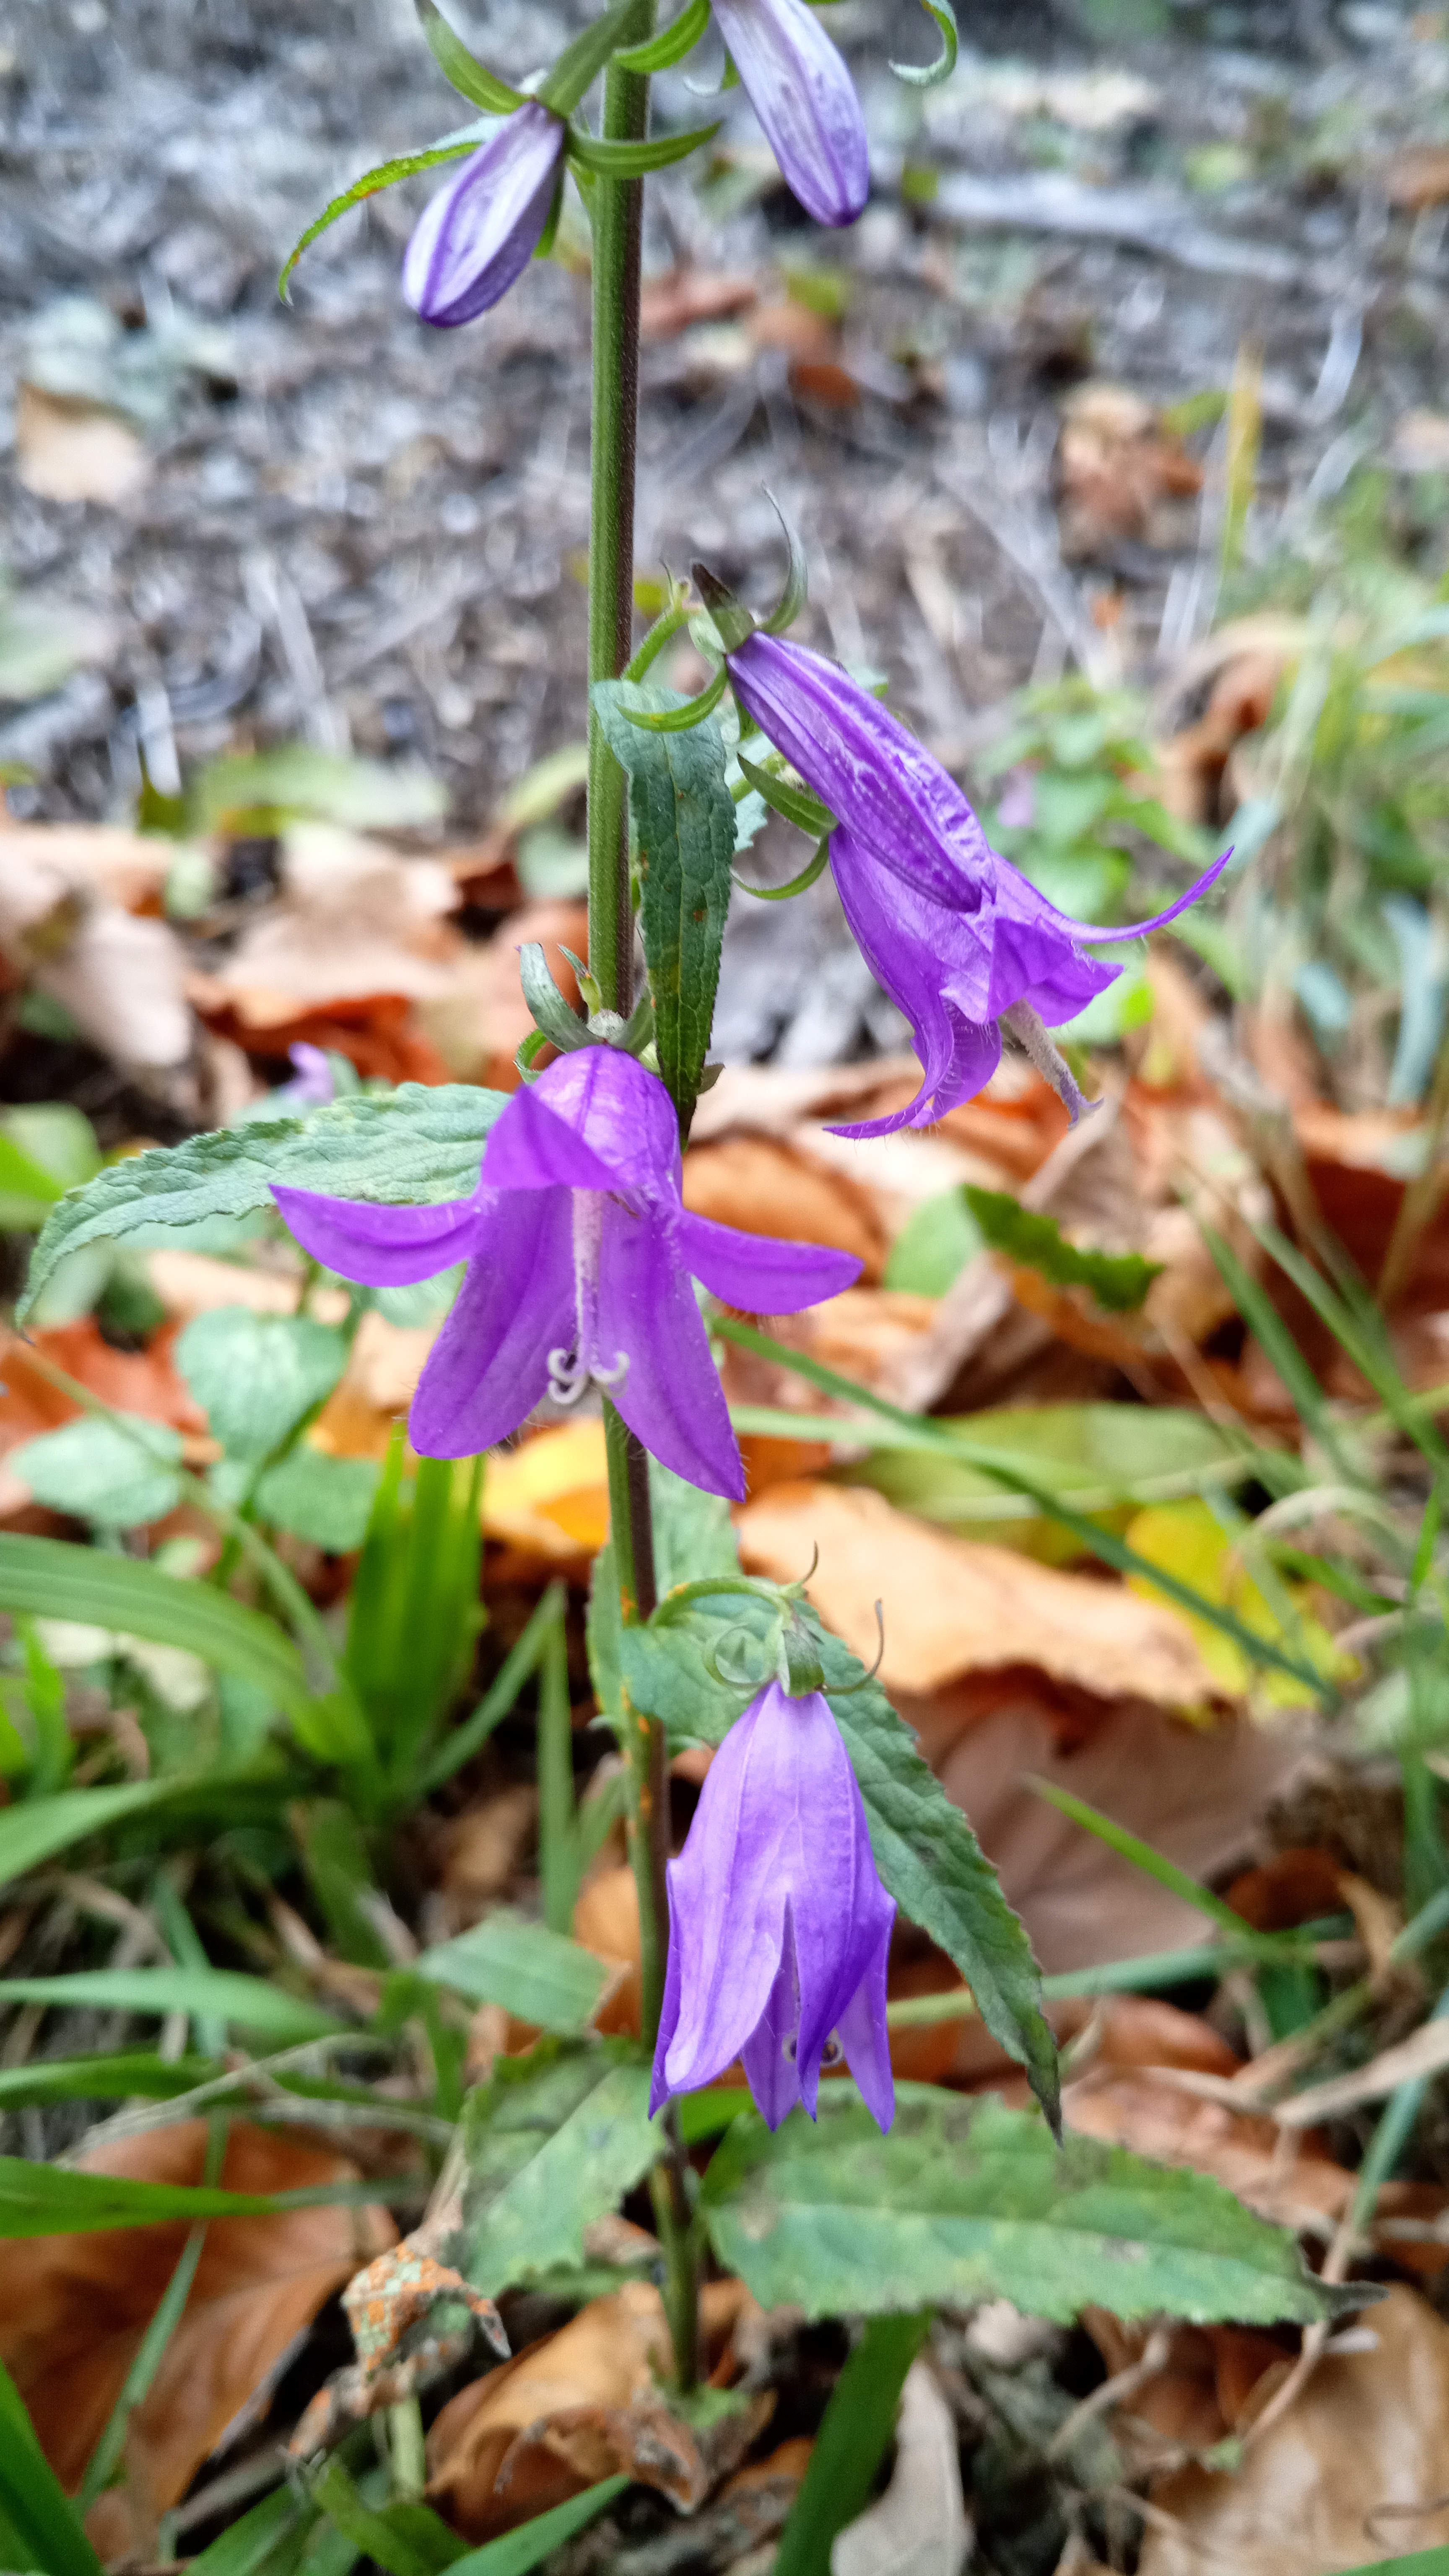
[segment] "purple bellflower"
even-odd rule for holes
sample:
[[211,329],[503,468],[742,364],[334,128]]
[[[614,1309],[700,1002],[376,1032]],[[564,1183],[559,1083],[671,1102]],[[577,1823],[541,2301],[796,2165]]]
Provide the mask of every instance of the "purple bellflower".
[[325,1051],[305,1041],[299,1041],[290,1046],[288,1053],[295,1077],[282,1087],[278,1097],[297,1109],[329,1105],[335,1098],[335,1082],[332,1067]]
[[408,1430],[418,1453],[449,1458],[481,1451],[512,1433],[546,1394],[564,1405],[602,1387],[648,1450],[681,1477],[705,1490],[740,1499],[745,1487],[738,1448],[690,1277],[730,1304],[767,1314],[795,1312],[845,1288],[860,1272],[853,1255],[740,1232],[686,1211],[680,1196],[681,1157],[674,1106],[660,1078],[619,1049],[590,1045],[561,1056],[502,1109],[486,1141],[479,1184],[468,1199],[427,1206],[385,1206],[277,1186],[273,1194],[292,1233],[309,1254],[340,1275],[371,1285],[416,1283],[464,1259],[467,1275],[421,1375]]
[[1087,1105],[1045,1030],[1073,1018],[1122,971],[1085,955],[1083,947],[1137,938],[1170,922],[1207,891],[1228,861],[1226,852],[1178,899],[1150,921],[1109,930],[1059,913],[1023,874],[991,849],[964,792],[901,722],[842,670],[809,649],[757,630],[727,654],[730,676],[742,706],[836,818],[829,859],[850,929],[878,982],[909,1020],[923,1072],[920,1093],[901,1111],[834,1131],[859,1138],[928,1124],[985,1087],[1000,1060],[1003,1023],[1077,1116]]
[[822,2065],[844,2060],[881,2129],[894,2119],[894,2094],[886,2026],[886,1967],[895,1906],[876,1873],[860,1790],[830,1707],[818,1691],[796,1699],[773,1680],[758,1693],[713,1757],[683,1851],[667,1868],[670,1935],[665,1991],[654,2065],[651,2111],[672,2095],[707,2085],[740,2056],[759,2111],[773,2130],[798,2103],[814,2118]]
[[414,229],[402,262],[404,297],[424,321],[447,328],[469,322],[496,304],[521,275],[541,238],[553,202],[567,130],[564,120],[541,102],[529,99],[515,110],[430,201]]
[[806,0],[713,0],[713,14],[786,183],[805,210],[824,226],[839,227],[855,221],[866,203],[870,181],[867,137],[861,110],[846,63]]

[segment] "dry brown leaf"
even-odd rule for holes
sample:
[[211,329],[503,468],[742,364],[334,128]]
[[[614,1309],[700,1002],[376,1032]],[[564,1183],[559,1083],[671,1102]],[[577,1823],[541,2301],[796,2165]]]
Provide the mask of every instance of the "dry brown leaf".
[[150,476],[151,464],[142,439],[128,421],[109,409],[82,398],[60,394],[23,381],[16,392],[15,440],[18,477],[28,490],[48,499],[115,504],[138,492]]
[[1427,143],[1399,151],[1382,174],[1382,185],[1389,204],[1408,211],[1417,212],[1449,201],[1449,145]]
[[[133,2418],[127,2449],[128,2485],[101,2498],[87,2520],[92,2539],[107,2556],[153,2539],[155,2516],[180,2499],[197,2468],[333,2290],[396,2239],[385,2209],[313,2207],[265,2217],[215,2219],[208,2226],[190,2296],[149,2393]],[[66,2488],[73,2492],[114,2405],[144,2332],[187,2241],[188,2227],[181,2223],[25,2240],[8,2247],[0,2355],[21,2390],[48,2458]],[[356,2166],[327,2150],[235,2120],[231,2125],[221,2180],[229,2190],[266,2193],[356,2178]],[[209,2130],[200,2120],[157,2129],[82,2160],[82,2169],[172,2184],[201,2183]]]
[[593,1418],[564,1423],[542,1431],[511,1450],[494,1454],[484,1489],[484,1525],[486,1533],[544,1561],[566,1563],[597,1552],[608,1535],[607,1464],[602,1420]]
[[919,2360],[911,2365],[903,2385],[895,2441],[895,2462],[886,2491],[836,2537],[830,2552],[831,2576],[958,2576],[973,2544],[962,2489],[959,2441],[954,2417],[928,2364]]
[[587,914],[584,905],[565,901],[538,901],[515,911],[486,945],[467,947],[456,961],[444,990],[418,1004],[418,1021],[453,1077],[507,1090],[517,1087],[516,1052],[535,1025],[522,991],[518,951],[526,943],[541,944],[554,983],[571,1006],[577,1003],[577,985],[564,948],[583,954],[587,947]]
[[686,1206],[694,1213],[720,1223],[764,1235],[821,1244],[854,1254],[862,1263],[865,1281],[878,1280],[889,1240],[869,1191],[835,1171],[824,1168],[795,1144],[766,1136],[735,1134],[719,1142],[693,1146],[684,1164],[683,1193]]
[[581,1887],[574,1911],[573,1934],[576,1940],[619,1972],[618,1983],[610,1990],[596,2017],[596,2025],[603,2033],[637,2035],[641,2025],[640,1939],[637,1889],[631,1866],[621,1865],[596,1869]]
[[[702,2502],[714,2477],[726,2473],[768,2417],[769,2400],[731,2418],[736,2459],[718,2456],[667,2410],[659,2388],[669,2360],[668,2331],[660,2294],[651,2284],[633,2283],[581,2310],[569,2324],[462,2391],[444,2408],[428,2436],[429,2496],[466,2540],[481,2541],[517,2525],[622,2468],[688,2510]],[[707,2284],[700,2309],[706,2361],[717,2368],[747,2302],[739,2282]]]
[[[50,1381],[35,1362],[46,1359],[108,1405],[171,1425],[191,1436],[197,1449],[215,1455],[209,1443],[203,1443],[205,1417],[171,1359],[176,1331],[165,1327],[142,1352],[122,1352],[106,1342],[93,1319],[85,1318],[63,1326],[33,1332],[28,1340],[0,1328],[0,1456],[26,1441],[77,1418],[84,1408]],[[28,1504],[29,1489],[5,1469],[0,1469],[0,1514],[8,1515]]]
[[742,1510],[737,1527],[746,1570],[782,1581],[798,1580],[820,1549],[808,1594],[822,1618],[868,1663],[876,1652],[875,1599],[880,1598],[886,1638],[880,1678],[888,1692],[928,1696],[966,1675],[1034,1669],[1071,1690],[1109,1701],[1131,1698],[1171,1709],[1199,1708],[1216,1695],[1191,1634],[1173,1612],[1108,1582],[1049,1569],[1009,1550],[960,1539],[905,1514],[871,1490],[805,1482],[777,1488]]
[[684,264],[647,280],[641,295],[640,326],[644,340],[670,340],[695,323],[728,320],[748,310],[758,299],[758,281],[748,273],[704,270]]
[[1125,539],[1165,543],[1177,532],[1163,513],[1163,504],[1191,497],[1201,489],[1204,470],[1176,434],[1165,430],[1156,408],[1124,386],[1091,382],[1075,391],[1065,406],[1057,460],[1064,555],[1084,558]]
[[184,992],[185,960],[179,943],[167,922],[136,916],[97,892],[95,874],[76,855],[83,836],[63,832],[52,850],[48,835],[7,833],[5,866],[0,872],[0,953],[13,970],[67,1010],[90,1043],[123,1065],[155,1073],[182,1065],[190,1052],[193,1030]]
[[[1297,2340],[1289,2330],[1280,2340],[1261,2330],[1216,2325],[1200,2328],[1178,2323],[1171,2326],[1169,2352],[1163,2366],[1135,2387],[1112,2424],[1118,2440],[1130,2441],[1135,2428],[1144,2425],[1163,2442],[1203,2452],[1239,2429],[1256,2386],[1266,2372],[1293,2358]],[[1080,2320],[1095,2342],[1112,2378],[1139,2365],[1154,2326],[1128,2326],[1105,2310],[1088,2307]]]
[[1374,2348],[1324,2357],[1296,2402],[1258,2444],[1250,2444],[1242,2469],[1230,2477],[1188,2467],[1159,2484],[1151,2501],[1170,2523],[1153,2520],[1144,2537],[1139,2576],[1215,2576],[1219,2568],[1240,2576],[1321,2576],[1449,2544],[1449,2329],[1415,2292],[1397,2285],[1363,2317]]

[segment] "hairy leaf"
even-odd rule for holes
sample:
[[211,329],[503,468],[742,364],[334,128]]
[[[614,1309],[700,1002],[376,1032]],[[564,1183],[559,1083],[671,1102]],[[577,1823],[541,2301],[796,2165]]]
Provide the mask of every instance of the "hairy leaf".
[[348,1553],[362,1548],[381,1473],[379,1462],[370,1458],[336,1456],[303,1442],[262,1476],[256,1490],[256,1508],[264,1520],[331,1553]]
[[1365,2287],[1331,2288],[1305,2270],[1293,2234],[1254,2215],[1220,2183],[1190,2170],[1159,2167],[1125,2149],[1073,2134],[1059,2150],[1036,2115],[918,2085],[898,2086],[896,2124],[883,2137],[851,2086],[822,2086],[818,2126],[794,2112],[773,2137],[754,2112],[735,2120],[707,2170],[701,2198],[714,2251],[766,2307],[786,2301],[815,2316],[1005,2297],[1022,2309],[1066,2324],[1093,2303],[1125,2319],[1161,2312],[1192,2321],[1311,2322],[1364,2304]]
[[1139,1308],[1164,1265],[1139,1255],[1080,1250],[1066,1240],[1056,1219],[1023,1208],[1014,1196],[967,1183],[965,1198],[987,1244],[1018,1263],[1035,1270],[1056,1287],[1085,1286],[1106,1312],[1127,1312]]
[[331,1392],[346,1365],[347,1343],[341,1331],[303,1315],[263,1315],[241,1304],[204,1311],[187,1324],[176,1345],[175,1358],[179,1371],[208,1416],[209,1427],[229,1456],[258,1461],[277,1449],[308,1412]]
[[181,1439],[172,1427],[138,1415],[121,1414],[114,1417],[84,1416],[12,1449],[6,1464],[29,1488],[36,1502],[49,1509],[115,1529],[130,1529],[161,1518],[175,1508],[181,1489],[176,1470],[181,1458]]
[[237,1218],[270,1207],[273,1182],[389,1204],[431,1203],[466,1195],[476,1186],[483,1145],[507,1095],[465,1085],[404,1084],[389,1095],[350,1094],[302,1119],[260,1119],[125,1158],[66,1196],[51,1214],[38,1241],[16,1320],[21,1323],[61,1258],[98,1238],[124,1242],[136,1249],[173,1240],[177,1231],[220,1217]]
[[502,1907],[463,1934],[420,1954],[411,1972],[475,2001],[499,2003],[521,2020],[567,2036],[587,2029],[609,1982],[611,1971],[599,1958],[565,1936]]
[[501,2059],[493,2077],[466,2104],[460,2144],[465,2173],[460,2270],[488,2295],[558,2266],[580,2265],[584,2259],[583,2229],[636,2185],[660,2151],[660,2136],[649,2120],[650,2067],[632,2042],[608,2041],[587,2046],[545,2041],[524,2059]]
[[700,1086],[713,1017],[735,839],[735,806],[725,783],[725,752],[717,724],[707,720],[682,733],[650,734],[630,724],[621,711],[624,704],[662,712],[688,703],[678,693],[632,682],[595,683],[592,695],[610,748],[628,774],[631,820],[641,873],[641,927],[654,1001],[659,1068],[686,1132]]

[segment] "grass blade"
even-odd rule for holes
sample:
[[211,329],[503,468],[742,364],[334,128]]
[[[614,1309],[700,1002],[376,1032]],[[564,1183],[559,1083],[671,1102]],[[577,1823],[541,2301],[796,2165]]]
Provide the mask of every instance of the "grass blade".
[[103,2576],[100,2561],[40,2447],[27,2410],[8,2372],[0,2363],[0,2511],[23,2543],[33,2566],[48,2576]]
[[830,2576],[832,2542],[869,2502],[877,2468],[894,2431],[904,2380],[924,2341],[931,2320],[928,2312],[880,2315],[869,2320],[831,2394],[799,2493],[786,2522],[774,2566],[774,2576]]

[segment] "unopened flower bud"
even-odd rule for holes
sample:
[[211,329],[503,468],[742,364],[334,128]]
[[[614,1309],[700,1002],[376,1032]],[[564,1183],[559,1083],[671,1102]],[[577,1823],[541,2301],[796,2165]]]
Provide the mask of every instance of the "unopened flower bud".
[[404,297],[424,321],[449,328],[470,321],[497,303],[522,273],[543,234],[555,193],[566,133],[564,121],[539,101],[530,99],[517,108],[430,201],[413,231],[402,263]]

